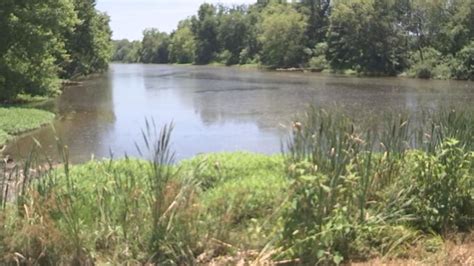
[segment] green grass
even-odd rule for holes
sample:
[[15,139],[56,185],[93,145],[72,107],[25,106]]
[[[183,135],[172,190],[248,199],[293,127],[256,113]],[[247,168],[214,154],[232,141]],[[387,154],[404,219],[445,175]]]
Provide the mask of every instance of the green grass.
[[0,131],[0,145],[2,145],[8,141],[10,137],[9,136],[5,131],[1,130]]
[[286,194],[289,182],[285,175],[284,158],[280,155],[270,156],[245,152],[237,152],[233,153],[222,153],[199,155],[180,164],[185,173],[188,169],[199,169],[193,174],[201,190],[199,197],[199,204],[201,211],[199,216],[205,229],[205,235],[236,246],[243,245],[249,248],[263,248],[274,225],[266,223],[278,207],[284,203],[285,197],[280,196]]
[[54,114],[49,112],[35,109],[19,108],[0,108],[0,144],[4,144],[10,136],[16,135],[39,128],[44,125],[52,122],[54,118]]
[[230,180],[242,178],[262,178],[271,174],[277,173],[284,174],[283,160],[283,156],[273,156],[269,157],[261,154],[256,154],[244,152],[238,152],[234,153],[228,153],[206,154],[197,156],[189,160],[184,161],[179,165],[184,169],[199,169],[195,177],[199,182],[201,186],[205,190]]

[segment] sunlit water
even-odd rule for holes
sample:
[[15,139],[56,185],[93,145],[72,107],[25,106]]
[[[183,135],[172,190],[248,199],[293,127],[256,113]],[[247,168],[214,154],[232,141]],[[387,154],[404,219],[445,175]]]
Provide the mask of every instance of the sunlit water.
[[200,153],[243,150],[271,154],[281,151],[281,142],[289,131],[285,127],[297,114],[303,112],[309,104],[325,107],[337,106],[351,115],[362,119],[379,116],[386,111],[406,110],[412,112],[427,108],[432,109],[455,106],[461,108],[474,104],[474,82],[430,81],[400,78],[364,78],[317,74],[268,72],[235,68],[156,65],[134,65],[112,64],[108,73],[83,82],[80,86],[68,87],[56,101],[53,108],[59,116],[53,127],[47,127],[18,138],[6,151],[16,157],[24,157],[31,148],[35,139],[41,143],[43,152],[53,157],[56,152],[56,135],[68,146],[71,162],[83,162],[94,158],[133,156],[138,156],[136,145],[142,146],[142,130],[145,126],[145,120],[153,120],[158,127],[173,121],[175,126],[172,138],[172,146],[178,159],[188,158]]

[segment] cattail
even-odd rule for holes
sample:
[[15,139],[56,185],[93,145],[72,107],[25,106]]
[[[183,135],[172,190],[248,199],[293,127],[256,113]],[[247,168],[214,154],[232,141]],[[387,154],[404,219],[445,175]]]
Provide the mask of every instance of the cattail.
[[293,122],[293,127],[296,131],[301,132],[302,128],[302,123],[300,122]]

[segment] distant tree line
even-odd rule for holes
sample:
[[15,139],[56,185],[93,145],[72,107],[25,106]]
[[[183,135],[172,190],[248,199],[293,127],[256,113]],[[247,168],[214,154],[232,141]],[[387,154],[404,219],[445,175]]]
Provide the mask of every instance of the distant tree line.
[[470,0],[309,0],[292,1],[260,0],[255,4],[248,6],[229,6],[205,4],[201,5],[196,15],[180,22],[176,30],[169,34],[153,29],[144,30],[143,41],[134,41],[122,40],[114,42],[115,52],[112,60],[127,62],[158,63],[183,63],[206,64],[216,62],[228,65],[243,64],[259,64],[273,68],[303,67],[318,70],[330,69],[334,71],[353,70],[364,74],[396,75],[402,73],[423,78],[441,78],[474,79],[474,1]]
[[19,94],[42,95],[54,94],[60,88],[60,79],[69,79],[102,71],[107,69],[112,53],[111,33],[108,16],[96,10],[96,0],[0,0],[0,101],[10,100]]

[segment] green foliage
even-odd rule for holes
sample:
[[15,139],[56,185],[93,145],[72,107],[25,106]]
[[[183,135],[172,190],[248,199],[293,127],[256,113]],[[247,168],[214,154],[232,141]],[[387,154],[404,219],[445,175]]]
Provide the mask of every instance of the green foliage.
[[51,122],[54,118],[54,114],[46,111],[38,110],[34,109],[12,108],[0,108],[0,132],[1,138],[0,144],[2,144],[10,137],[7,135],[15,135],[38,128],[42,126]]
[[0,25],[2,36],[0,43],[0,101],[11,99],[20,93],[26,93],[34,95],[43,95],[54,94],[59,88],[58,72],[62,69],[55,61],[66,59],[65,43],[63,37],[63,33],[72,31],[72,27],[77,23],[77,19],[72,2],[68,0],[52,1],[30,1],[23,3],[8,0],[0,3],[1,16]]
[[6,132],[1,129],[0,130],[0,145],[4,145],[9,139],[10,137]]
[[0,43],[0,101],[11,100],[19,94],[42,95],[51,96],[58,92],[60,85],[59,76],[69,78],[79,75],[85,75],[106,69],[111,50],[110,45],[110,37],[111,33],[108,25],[109,21],[108,17],[95,10],[95,1],[90,0],[30,1],[23,2],[8,0],[0,2],[0,29],[2,36]]
[[409,255],[413,249],[422,254],[440,251],[444,235],[463,230],[472,230],[474,199],[472,137],[473,115],[468,112],[443,111],[439,113],[427,113],[428,118],[417,121],[416,126],[404,115],[388,116],[386,124],[377,126],[358,124],[340,113],[311,109],[299,122],[295,122],[293,132],[285,148],[286,154],[270,156],[242,152],[234,153],[206,154],[175,164],[173,152],[169,148],[172,127],[165,127],[154,141],[155,130],[148,123],[143,133],[145,150],[139,151],[153,156],[151,162],[131,159],[95,161],[72,167],[67,162],[67,149],[59,148],[64,164],[55,170],[45,172],[39,168],[34,173],[45,173],[39,178],[24,177],[27,182],[22,184],[15,201],[4,203],[3,192],[9,189],[11,176],[7,173],[0,181],[2,188],[0,220],[0,239],[1,263],[37,261],[42,264],[90,264],[145,263],[190,265],[211,263],[218,256],[254,259],[253,253],[242,253],[249,250],[259,250],[257,262],[289,259],[304,264],[338,264],[351,260],[360,260],[383,256],[389,258]]
[[[412,127],[409,119],[402,116],[388,118],[387,126],[373,130],[371,126],[355,125],[351,119],[337,113],[312,109],[301,122],[295,123],[293,134],[288,143],[286,156],[288,175],[291,179],[289,208],[283,216],[284,228],[280,244],[284,249],[276,258],[300,259],[303,264],[339,264],[345,259],[362,256],[395,254],[407,248],[408,243],[418,238],[418,228],[430,232],[445,233],[472,228],[474,199],[473,166],[474,159],[471,149],[473,119],[453,111],[436,113],[416,128]],[[411,150],[410,143],[427,152]],[[453,140],[449,136],[455,136],[463,141]],[[380,143],[381,151],[376,147],[373,143]]]
[[161,32],[156,29],[146,29],[143,34],[142,46],[140,52],[140,62],[147,63],[168,63],[169,57],[169,48],[170,38],[167,33]]
[[218,239],[232,245],[240,246],[244,244],[250,248],[262,248],[271,236],[274,224],[269,220],[283,203],[285,198],[280,195],[285,195],[288,183],[284,176],[283,161],[281,156],[269,156],[247,153],[219,153],[206,156],[199,156],[183,163],[183,169],[200,165],[194,177],[199,180],[203,191],[199,197],[200,209],[200,219],[205,229],[202,233],[208,237]]
[[[221,53],[219,61],[227,65],[233,65],[239,63],[241,51],[246,48],[248,42],[247,38],[252,37],[248,32],[251,26],[246,18],[242,8],[238,7],[224,9],[219,11],[219,25],[217,29],[218,34],[217,39],[223,52]],[[222,53],[226,53],[224,57],[223,57]]]
[[308,67],[313,70],[320,71],[321,71],[328,68],[328,63],[326,58],[327,50],[328,52],[328,47],[327,43],[322,42],[324,43],[317,43],[314,49],[306,49],[305,52],[311,57],[308,63]]
[[363,73],[378,73],[395,75],[403,70],[406,65],[406,54],[407,50],[404,44],[403,31],[397,24],[397,20],[394,5],[391,1],[387,0],[380,1],[366,0],[347,0],[343,1],[338,1],[332,10],[330,20],[331,24],[328,31],[329,59],[331,66],[335,69],[353,69]]
[[474,80],[474,41],[471,41],[471,43],[463,48],[462,50],[458,52],[456,56],[452,65],[452,74],[454,78],[459,79],[470,80]]
[[142,48],[141,42],[139,41],[133,41],[131,42],[125,39],[123,40],[117,41],[113,41],[113,48],[114,52],[112,57],[112,61],[122,62],[127,63],[136,63],[140,62],[140,52]]
[[331,10],[331,0],[302,0],[299,9],[301,13],[305,14],[308,18],[307,28],[305,33],[308,44],[311,47],[318,43],[325,41],[326,37],[326,31],[329,25],[329,14]]
[[449,110],[443,110],[438,112],[425,114],[427,118],[423,123],[425,124],[425,131],[418,133],[418,135],[425,134],[425,137],[417,137],[422,139],[417,141],[423,144],[425,150],[430,153],[435,153],[437,148],[441,146],[445,139],[455,139],[459,141],[461,146],[465,147],[468,150],[474,150],[474,120],[472,114],[472,110],[463,110],[459,111],[454,109]]
[[199,155],[191,160],[182,162],[180,166],[184,169],[194,169],[199,167],[199,171],[196,174],[196,178],[204,190],[212,188],[224,182],[245,177],[250,177],[267,176],[269,173],[282,171],[283,169],[281,156],[277,156],[269,157],[262,155],[240,152],[238,153],[226,153]]
[[192,63],[194,59],[195,45],[195,41],[193,33],[191,29],[191,23],[188,19],[180,22],[177,30],[172,34],[170,44],[170,48],[169,46],[170,53],[169,57],[171,62],[182,63]]
[[67,51],[70,57],[70,61],[66,63],[64,76],[68,78],[88,75],[94,73],[103,71],[108,68],[108,63],[112,56],[112,47],[111,38],[112,32],[109,25],[110,18],[105,14],[95,10],[96,0],[73,0],[79,23],[76,24],[74,30],[69,34],[65,34]]
[[261,60],[263,64],[272,67],[290,67],[297,66],[300,64],[303,57],[303,41],[305,28],[306,18],[291,7],[292,6],[281,5],[270,5],[264,11],[262,15],[262,21],[260,25],[260,32],[259,39],[262,45]]
[[198,12],[198,16],[193,16],[191,20],[191,28],[194,35],[196,39],[195,51],[194,56],[195,56],[194,61],[197,64],[207,64],[211,62],[214,58],[217,51],[218,53],[217,28],[218,25],[216,15],[216,8],[211,4],[206,3],[201,5]]
[[474,173],[472,172],[474,160],[474,154],[471,152],[466,152],[457,140],[453,139],[446,139],[437,150],[436,154],[431,155],[420,152],[412,152],[407,159],[408,164],[401,175],[402,179],[397,182],[397,190],[404,186],[409,188],[408,196],[414,198],[409,203],[407,207],[407,212],[417,218],[414,223],[418,228],[429,231],[433,230],[440,233],[454,231],[459,229],[467,231],[472,224],[474,217]]
[[[181,21],[176,31],[172,33],[168,40],[159,45],[162,49],[143,49],[147,54],[140,62],[150,62],[150,58],[157,56],[165,50],[169,50],[169,62],[202,64],[221,63],[226,65],[243,64],[259,64],[272,68],[305,67],[315,71],[329,69],[344,73],[359,73],[371,75],[395,75],[406,73],[411,77],[446,79],[450,78],[463,79],[472,79],[472,49],[474,6],[470,0],[441,0],[437,1],[417,0],[412,1],[374,0],[342,0],[338,1],[316,0],[290,1],[274,0],[264,0],[252,5],[227,7],[222,5],[204,4],[200,6],[197,16]],[[124,54],[128,53],[129,48],[117,48],[117,57],[123,62],[137,62],[134,60],[123,60]]]
[[442,79],[446,79],[450,77],[449,60],[445,59],[441,53],[433,48],[429,47],[425,47],[418,51],[412,53],[411,60],[411,66],[408,71],[408,75],[414,77],[426,79],[435,78]]
[[[281,156],[270,157],[248,153],[224,154],[213,154],[208,156],[226,165],[222,182],[214,188],[201,192],[196,186],[199,177],[207,171],[202,156],[182,163],[177,167],[170,165],[173,155],[166,149],[169,131],[165,130],[159,137],[159,142],[149,142],[149,148],[159,150],[152,162],[126,159],[114,161],[93,161],[83,165],[71,167],[68,163],[33,182],[19,200],[24,203],[29,215],[23,217],[20,210],[13,208],[7,210],[12,223],[3,223],[7,228],[7,237],[12,237],[11,233],[15,232],[15,241],[5,242],[3,262],[9,261],[9,254],[19,253],[26,259],[40,259],[44,262],[68,264],[73,261],[88,262],[135,262],[176,263],[191,264],[195,262],[194,255],[203,252],[202,248],[210,248],[212,244],[200,241],[214,237],[237,244],[243,241],[249,245],[258,241],[260,249],[266,242],[253,219],[267,219],[273,212],[275,205],[281,204],[286,185]],[[252,237],[245,237],[250,229]],[[145,134],[148,141],[149,135],[146,129]]]

